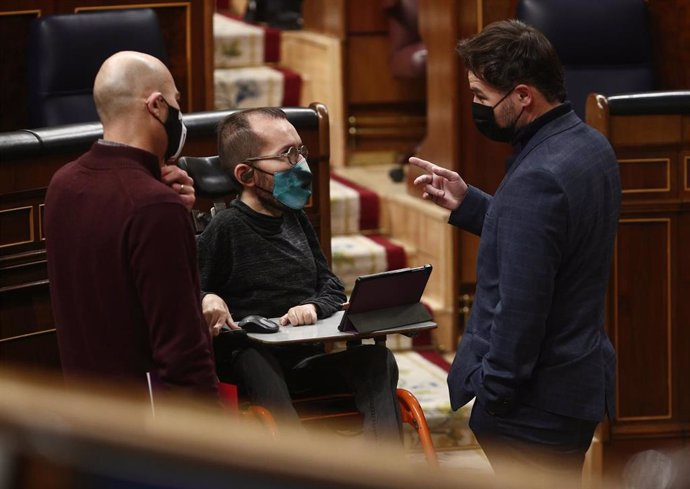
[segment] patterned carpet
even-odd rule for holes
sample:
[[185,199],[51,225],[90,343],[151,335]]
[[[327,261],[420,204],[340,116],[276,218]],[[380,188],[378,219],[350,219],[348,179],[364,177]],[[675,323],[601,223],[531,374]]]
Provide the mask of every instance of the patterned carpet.
[[[399,369],[399,387],[406,389],[413,393],[418,400],[425,414],[437,451],[467,449],[473,449],[479,447],[468,425],[469,414],[471,410],[471,403],[455,412],[451,411],[446,381],[448,363],[438,354],[431,352],[420,353],[413,351],[395,351],[395,356]],[[410,448],[418,448],[419,442],[415,433],[411,431],[405,433],[405,445]]]
[[[493,472],[489,463],[468,426],[468,421],[472,402],[454,413],[450,409],[446,380],[449,364],[448,359],[452,359],[452,354],[444,357],[437,353],[426,351],[417,352],[409,350],[394,352],[399,368],[400,375],[399,386],[412,392],[420,403],[425,414],[432,436],[439,463],[442,468],[461,470],[465,473],[492,474]],[[425,459],[416,433],[406,424],[404,434],[404,441],[408,462],[423,465],[427,463]]]

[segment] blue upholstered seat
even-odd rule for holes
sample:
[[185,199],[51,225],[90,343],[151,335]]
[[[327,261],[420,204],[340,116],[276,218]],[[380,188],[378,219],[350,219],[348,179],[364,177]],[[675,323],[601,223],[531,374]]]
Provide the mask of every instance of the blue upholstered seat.
[[123,50],[135,50],[153,55],[165,62],[166,56],[164,42],[156,13],[150,9],[124,9],[63,15],[41,16],[32,22],[28,53],[29,106],[31,127],[42,127],[94,121],[98,120],[92,96],[92,89],[96,73],[105,59],[116,52]]
[[652,91],[655,87],[651,39],[646,1],[639,0],[518,0],[517,18],[539,29],[552,42],[564,66],[568,98],[577,114],[584,119],[585,103],[588,94],[594,92],[609,96],[624,93]]

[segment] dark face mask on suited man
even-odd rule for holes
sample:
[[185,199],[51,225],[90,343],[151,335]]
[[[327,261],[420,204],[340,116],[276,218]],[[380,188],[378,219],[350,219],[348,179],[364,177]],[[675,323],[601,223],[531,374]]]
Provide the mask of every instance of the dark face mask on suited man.
[[494,109],[506,99],[513,91],[516,87],[512,87],[494,106],[483,105],[475,102],[472,103],[472,114],[476,127],[483,135],[492,140],[500,142],[509,142],[514,138],[516,131],[516,125],[524,110],[524,106],[516,118],[508,126],[504,127],[499,126],[496,120]]

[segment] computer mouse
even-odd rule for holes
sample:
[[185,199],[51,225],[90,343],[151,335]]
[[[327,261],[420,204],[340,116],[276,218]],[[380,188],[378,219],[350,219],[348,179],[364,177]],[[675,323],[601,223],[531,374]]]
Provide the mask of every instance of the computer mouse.
[[238,322],[237,325],[244,330],[250,333],[260,333],[262,334],[275,333],[279,331],[279,325],[273,320],[257,315],[249,315]]

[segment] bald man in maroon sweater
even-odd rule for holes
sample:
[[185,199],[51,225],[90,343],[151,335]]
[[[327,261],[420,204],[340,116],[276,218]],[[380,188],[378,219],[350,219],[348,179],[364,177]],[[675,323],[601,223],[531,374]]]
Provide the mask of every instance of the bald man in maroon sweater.
[[148,372],[159,383],[175,390],[216,393],[217,385],[210,335],[201,311],[195,240],[188,213],[194,201],[193,181],[177,167],[165,164],[179,156],[186,132],[179,111],[179,95],[171,74],[162,62],[148,55],[131,51],[117,53],[105,61],[94,81],[94,101],[104,129],[103,137],[84,155],[60,169],[51,180],[46,197],[46,236],[51,297],[63,369],[67,379],[88,376],[146,386]]

